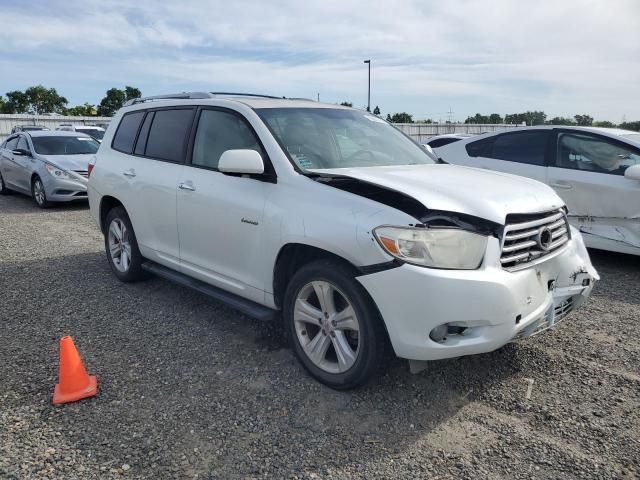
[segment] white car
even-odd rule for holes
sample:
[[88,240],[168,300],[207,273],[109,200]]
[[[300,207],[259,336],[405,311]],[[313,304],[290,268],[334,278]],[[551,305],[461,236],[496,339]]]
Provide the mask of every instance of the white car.
[[137,99],[118,111],[90,168],[89,195],[91,213],[104,234],[107,258],[115,275],[124,282],[139,280],[145,270],[196,289],[259,319],[282,318],[296,356],[313,377],[336,389],[358,387],[382,369],[388,351],[410,360],[414,371],[425,361],[493,351],[507,343],[551,327],[584,302],[598,277],[579,233],[567,225],[563,201],[546,185],[520,177],[437,163],[424,149],[386,122],[367,112],[309,101],[245,95],[195,93]]
[[104,128],[98,126],[86,125],[82,125],[62,124],[56,128],[56,130],[63,131],[69,131],[83,133],[88,135],[96,140],[96,141],[101,142],[105,132]]
[[588,247],[623,253],[640,255],[640,132],[617,129],[586,127],[569,127],[541,126],[516,129],[505,132],[480,136],[434,149],[435,153],[446,162],[520,175],[541,181],[553,187],[566,203],[570,222],[582,232]]
[[428,139],[427,142],[422,145],[428,146],[434,149],[462,140],[464,140],[476,136],[472,134],[460,133],[453,133],[447,134],[436,135]]

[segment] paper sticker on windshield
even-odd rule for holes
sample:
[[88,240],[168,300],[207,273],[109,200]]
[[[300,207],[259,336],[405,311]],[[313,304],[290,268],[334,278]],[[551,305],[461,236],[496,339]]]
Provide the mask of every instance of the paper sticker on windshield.
[[364,115],[365,118],[373,122],[382,123],[386,123],[385,121],[375,116],[366,114],[367,115]]
[[86,141],[90,141],[93,139],[90,137],[77,137],[76,136],[77,140]]
[[305,156],[301,154],[291,154],[291,155],[296,162],[301,168],[306,169],[313,168],[313,162]]

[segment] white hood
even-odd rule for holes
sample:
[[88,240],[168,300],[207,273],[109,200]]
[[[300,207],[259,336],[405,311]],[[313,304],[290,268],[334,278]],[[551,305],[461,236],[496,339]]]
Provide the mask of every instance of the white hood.
[[444,164],[418,165],[330,169],[313,170],[318,173],[326,173],[350,177],[398,191],[416,199],[429,209],[465,213],[503,224],[508,213],[536,213],[560,208],[565,204],[550,187],[537,181],[514,175],[467,167]]
[[73,155],[39,155],[39,157],[52,164],[62,169],[76,171],[87,171],[89,161],[96,154],[75,154]]

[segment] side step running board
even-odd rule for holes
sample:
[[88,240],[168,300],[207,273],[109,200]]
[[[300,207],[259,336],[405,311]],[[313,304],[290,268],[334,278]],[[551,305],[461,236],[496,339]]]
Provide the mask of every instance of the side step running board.
[[223,290],[173,270],[151,261],[148,261],[142,264],[142,268],[146,271],[177,284],[193,289],[227,305],[245,314],[258,320],[267,321],[271,321],[275,319],[279,312],[272,309]]

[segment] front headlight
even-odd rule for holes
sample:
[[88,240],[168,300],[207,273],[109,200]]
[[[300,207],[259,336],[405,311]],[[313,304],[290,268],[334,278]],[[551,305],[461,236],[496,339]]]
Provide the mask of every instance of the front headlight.
[[373,230],[374,236],[385,251],[394,257],[408,263],[428,267],[447,269],[459,269],[470,270],[477,269],[483,260],[486,249],[488,237],[464,230],[452,228],[427,228],[380,226]]
[[67,179],[71,178],[68,172],[57,167],[49,164],[47,164],[46,167],[47,171],[53,176],[59,178],[63,178]]

